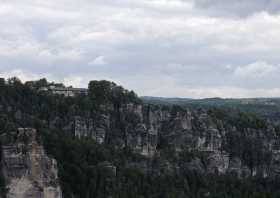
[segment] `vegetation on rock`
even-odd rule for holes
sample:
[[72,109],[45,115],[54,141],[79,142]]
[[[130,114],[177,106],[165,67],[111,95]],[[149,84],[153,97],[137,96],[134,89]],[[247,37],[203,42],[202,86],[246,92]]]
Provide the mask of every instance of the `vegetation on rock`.
[[[249,113],[231,108],[211,107],[203,108],[179,106],[152,105],[143,103],[133,91],[129,91],[112,82],[104,81],[90,81],[89,86],[89,96],[66,97],[38,91],[39,87],[51,84],[45,80],[22,84],[18,78],[12,78],[5,83],[0,81],[0,133],[14,131],[19,127],[34,127],[40,134],[40,140],[44,144],[48,154],[53,156],[58,162],[59,175],[64,197],[71,198],[101,198],[105,197],[134,198],[174,198],[188,197],[192,198],[209,197],[217,198],[240,197],[250,198],[255,197],[264,198],[280,196],[280,179],[278,174],[266,176],[260,173],[273,163],[273,150],[269,147],[272,141],[279,141],[277,126],[253,113]],[[239,171],[243,171],[245,166],[249,172],[247,176],[237,176],[236,172],[225,170],[224,174],[209,166],[209,156],[224,156],[225,152],[231,160],[240,159],[243,167],[239,167]],[[80,127],[78,132],[92,130],[95,134],[86,134],[78,138],[75,134],[77,116],[86,123]],[[210,149],[205,151],[196,146],[192,140],[198,139],[202,141],[204,137],[202,148]],[[101,144],[92,136],[105,137]],[[1,176],[0,181],[0,188],[4,189],[4,184]],[[158,127],[156,136],[151,131]],[[156,119],[160,120],[156,126]],[[258,173],[255,169],[262,169]],[[151,150],[155,151],[150,155]]]

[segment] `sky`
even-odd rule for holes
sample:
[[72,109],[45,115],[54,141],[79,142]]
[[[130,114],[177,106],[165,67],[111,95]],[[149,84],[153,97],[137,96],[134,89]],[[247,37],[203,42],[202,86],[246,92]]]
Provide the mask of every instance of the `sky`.
[[280,85],[279,81],[280,65],[280,0],[126,0],[0,0],[0,76],[5,78],[16,76],[23,81],[34,80],[44,77],[51,81],[61,82],[78,87],[86,87],[90,80],[99,80],[104,79],[116,82],[128,89],[132,89],[141,96],[187,97],[192,98],[219,97],[229,98],[252,97],[280,97]]

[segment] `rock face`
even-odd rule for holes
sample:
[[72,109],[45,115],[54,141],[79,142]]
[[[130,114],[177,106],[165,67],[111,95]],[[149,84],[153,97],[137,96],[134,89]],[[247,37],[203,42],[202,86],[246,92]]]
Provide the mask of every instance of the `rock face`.
[[57,175],[57,165],[55,160],[47,156],[42,145],[40,145],[36,139],[36,130],[28,128],[21,128],[16,132],[3,134],[1,138],[2,142],[3,160],[3,171],[7,185],[8,191],[7,198],[62,198],[62,195]]
[[74,128],[75,136],[79,138],[82,137],[90,137],[94,139],[99,143],[103,143],[105,138],[106,130],[108,130],[108,120],[106,116],[105,115],[100,119],[99,120],[103,123],[101,123],[97,126],[96,127],[96,122],[91,118],[86,119],[79,116],[76,116],[74,119]]
[[122,147],[126,146],[147,158],[151,158],[164,155],[166,147],[173,151],[173,155],[176,156],[182,152],[199,153],[199,157],[195,156],[190,158],[189,162],[185,163],[183,168],[197,169],[198,171],[213,174],[220,174],[233,173],[240,177],[245,177],[259,175],[263,177],[279,175],[280,151],[279,142],[279,138],[275,133],[273,128],[258,129],[248,128],[238,129],[236,126],[226,123],[222,120],[216,119],[203,110],[190,110],[181,108],[146,105],[127,104],[115,109],[100,115],[98,119],[94,118],[88,118],[80,116],[75,118],[74,134],[78,137],[91,137],[100,143],[105,143],[105,139],[114,145]]

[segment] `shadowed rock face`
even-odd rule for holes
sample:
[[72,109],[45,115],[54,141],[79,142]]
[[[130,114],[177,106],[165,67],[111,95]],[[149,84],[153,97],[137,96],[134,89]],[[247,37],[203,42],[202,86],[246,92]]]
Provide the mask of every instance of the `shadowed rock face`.
[[[275,133],[273,127],[262,129],[254,129],[250,128],[238,129],[236,126],[228,124],[222,120],[216,119],[212,117],[205,111],[200,111],[143,105],[126,104],[117,109],[112,110],[114,113],[107,112],[101,115],[96,119],[89,117],[76,117],[74,130],[76,137],[91,137],[101,143],[106,143],[106,139],[111,139],[110,143],[116,144],[121,147],[128,146],[135,152],[140,154],[148,158],[164,155],[164,149],[168,147],[174,151],[174,156],[181,152],[186,151],[193,153],[199,153],[199,157],[195,155],[189,162],[184,164],[185,168],[196,169],[201,172],[223,174],[230,173],[234,173],[239,177],[245,177],[257,175],[264,177],[279,175],[280,150],[277,146],[279,138]],[[246,155],[250,156],[250,161],[256,162],[250,166],[242,157]],[[246,153],[246,147],[252,147],[248,152],[253,151],[257,155]],[[242,149],[243,154],[236,154]],[[258,154],[261,153],[261,158]]]
[[8,191],[7,198],[62,198],[61,191],[57,175],[57,165],[55,160],[47,156],[42,145],[40,145],[36,139],[36,130],[28,128],[22,128],[15,132],[4,134],[1,138],[2,142],[3,158],[3,171],[7,184]]

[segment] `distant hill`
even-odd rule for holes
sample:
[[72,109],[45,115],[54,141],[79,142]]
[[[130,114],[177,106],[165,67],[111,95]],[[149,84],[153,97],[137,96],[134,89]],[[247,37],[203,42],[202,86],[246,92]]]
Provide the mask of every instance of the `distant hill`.
[[149,104],[166,105],[177,105],[185,107],[200,108],[208,108],[217,107],[235,109],[239,110],[243,112],[248,112],[255,113],[263,117],[268,118],[272,120],[278,120],[280,116],[280,98],[224,98],[206,98],[202,99],[180,98],[173,98],[157,97],[145,96],[141,97],[144,102]]

